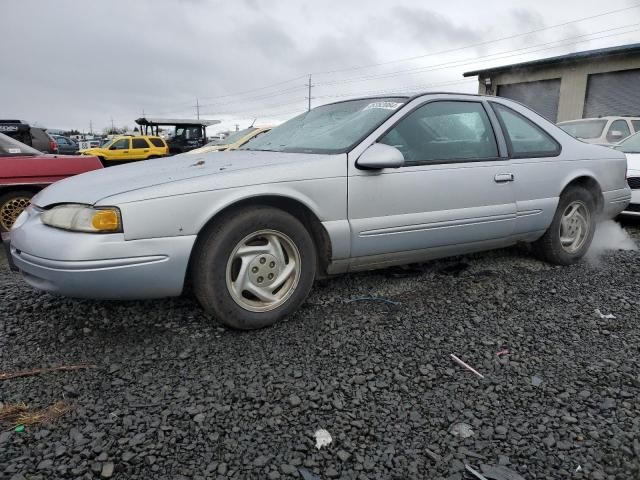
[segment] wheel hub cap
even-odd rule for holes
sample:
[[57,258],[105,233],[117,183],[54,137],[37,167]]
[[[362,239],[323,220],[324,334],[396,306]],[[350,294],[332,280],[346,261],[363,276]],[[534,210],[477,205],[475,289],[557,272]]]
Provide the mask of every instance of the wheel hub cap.
[[284,265],[280,265],[281,262],[273,255],[269,254],[256,256],[249,264],[249,281],[259,287],[264,287],[272,285],[278,276],[281,269]]
[[563,213],[560,224],[560,242],[563,249],[569,253],[574,253],[582,248],[588,237],[591,226],[589,208],[581,201],[577,200],[569,204]]
[[226,271],[226,280],[227,288],[232,298],[241,307],[252,312],[263,312],[272,310],[285,303],[295,290],[299,281],[301,272],[301,263],[300,254],[294,242],[286,234],[273,230],[261,230],[248,235],[237,244],[228,259]]

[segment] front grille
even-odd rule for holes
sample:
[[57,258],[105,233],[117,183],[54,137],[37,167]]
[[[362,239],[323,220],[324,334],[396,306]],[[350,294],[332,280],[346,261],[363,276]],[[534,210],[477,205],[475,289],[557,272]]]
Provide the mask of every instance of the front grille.
[[634,190],[636,190],[640,189],[640,177],[629,177],[628,179],[627,177],[627,182],[630,188]]
[[635,212],[640,213],[640,204],[629,204],[625,209],[625,211],[631,212]]

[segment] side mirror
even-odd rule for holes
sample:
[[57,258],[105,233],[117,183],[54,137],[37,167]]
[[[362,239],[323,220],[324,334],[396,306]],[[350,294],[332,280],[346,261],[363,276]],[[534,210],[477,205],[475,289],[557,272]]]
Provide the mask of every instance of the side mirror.
[[615,139],[621,139],[623,136],[623,132],[621,131],[611,131],[610,134],[611,137]]
[[398,168],[404,166],[404,157],[401,151],[392,146],[380,143],[374,143],[362,153],[362,155],[356,160],[356,167],[362,169],[375,170],[387,168]]

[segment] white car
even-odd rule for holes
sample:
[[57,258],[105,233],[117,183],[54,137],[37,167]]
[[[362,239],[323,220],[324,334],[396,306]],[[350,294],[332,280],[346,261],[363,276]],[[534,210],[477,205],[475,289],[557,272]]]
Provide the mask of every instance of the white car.
[[616,149],[626,154],[627,160],[627,181],[632,193],[631,201],[627,208],[621,213],[628,215],[640,216],[640,131],[614,147]]
[[614,145],[635,133],[640,131],[640,117],[632,117],[606,116],[608,117],[591,118],[562,122],[558,123],[557,126],[576,138],[587,143],[602,145]]

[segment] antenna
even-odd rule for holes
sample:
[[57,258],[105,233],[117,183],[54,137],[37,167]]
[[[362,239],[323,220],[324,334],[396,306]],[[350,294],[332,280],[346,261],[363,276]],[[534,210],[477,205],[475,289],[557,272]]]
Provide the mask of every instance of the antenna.
[[253,122],[251,123],[250,127],[253,127],[257,119],[258,118],[254,118]]

